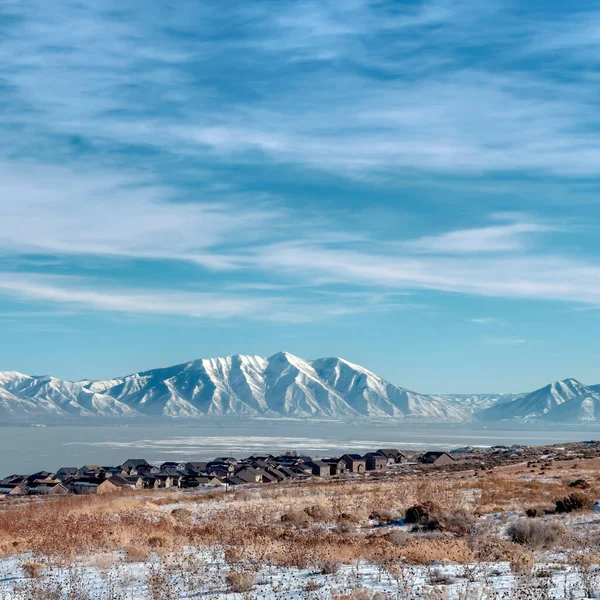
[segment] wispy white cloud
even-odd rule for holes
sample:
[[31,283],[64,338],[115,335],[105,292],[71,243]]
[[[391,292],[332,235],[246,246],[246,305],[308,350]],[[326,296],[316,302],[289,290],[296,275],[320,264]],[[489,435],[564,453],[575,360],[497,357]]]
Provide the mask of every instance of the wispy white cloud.
[[0,201],[0,247],[7,253],[35,253],[164,259],[191,262],[212,269],[227,269],[235,267],[236,258],[216,249],[234,240],[238,251],[245,244],[263,236],[278,220],[281,233],[286,229],[283,209],[255,198],[251,205],[223,196],[202,201],[184,203],[168,202],[173,191],[150,179],[124,175],[113,172],[77,172],[64,168],[42,168],[30,165],[12,166],[0,162],[0,180],[3,186]]
[[481,325],[496,324],[500,323],[503,321],[502,320],[495,317],[479,317],[477,318],[472,318],[467,320],[467,323],[468,322]]
[[528,340],[518,337],[508,337],[504,338],[488,338],[484,339],[484,344],[492,346],[509,346],[520,345],[528,343]]
[[523,221],[499,225],[453,231],[434,236],[426,236],[405,243],[407,247],[417,252],[450,254],[459,253],[504,252],[522,250],[532,243],[531,234],[555,231],[556,228],[543,224]]
[[[441,172],[534,172],[565,176],[598,175],[600,144],[588,131],[596,129],[596,83],[583,73],[568,72],[569,78],[557,77],[551,70],[514,68],[515,58],[538,56],[541,48],[556,57],[566,46],[579,48],[594,41],[597,13],[543,23],[546,31],[561,28],[553,44],[535,37],[537,24],[526,26],[504,3],[431,0],[410,5],[354,0],[343,3],[313,1],[254,4],[234,2],[225,16],[217,6],[191,4],[177,12],[156,5],[130,15],[124,7],[109,1],[110,11],[91,2],[69,3],[62,8],[44,2],[6,7],[20,18],[4,38],[0,53],[11,98],[24,109],[1,120],[37,131],[28,144],[50,135],[82,135],[97,143],[141,144],[175,156],[189,154],[209,160],[284,162],[351,175],[405,169]],[[22,148],[23,137],[10,131],[6,141]],[[587,19],[585,41],[578,41],[581,21]],[[236,93],[229,92],[232,79],[236,81]]]
[[[600,18],[595,13],[544,24],[560,36],[537,35],[502,2],[431,0],[409,4],[361,0],[283,3],[232,3],[227,12],[208,3],[188,3],[176,11],[160,5],[80,2],[52,3],[40,1],[2,4],[3,41],[0,50],[2,84],[11,110],[1,111],[0,170],[0,252],[14,270],[22,269],[23,256],[44,255],[17,279],[3,276],[4,293],[55,303],[110,311],[221,317],[246,315],[290,320],[408,306],[393,295],[428,290],[495,297],[555,300],[596,305],[600,302],[600,268],[595,254],[577,252],[559,243],[573,225],[521,213],[436,221],[430,229],[385,235],[365,221],[348,228],[324,207],[316,212],[293,199],[275,198],[253,191],[236,192],[236,171],[249,165],[295,165],[294,182],[302,181],[303,168],[357,177],[400,176],[407,172],[480,175],[486,173],[511,174],[548,174],[557,179],[600,175],[596,81],[581,69],[558,75],[549,69],[527,69],[518,62],[542,55],[553,61],[584,46],[591,50]],[[167,293],[147,286],[121,291],[114,279],[104,286],[74,280],[35,279],[54,261],[82,257],[166,260],[194,268]],[[208,271],[219,275],[213,294],[190,290]],[[192,193],[179,179],[182,161],[195,173]],[[438,194],[442,205],[444,188],[457,183],[445,178]],[[585,39],[577,41],[578,28],[586,17]],[[593,181],[585,193],[594,201]],[[51,165],[69,161],[69,169]],[[496,188],[496,180],[478,183]]]
[[[23,255],[35,254],[68,257],[140,258],[147,260],[167,259],[181,265],[191,265],[220,274],[221,280],[210,285],[224,294],[221,306],[214,297],[188,296],[189,288],[200,282],[207,286],[202,270],[186,274],[186,280],[173,281],[175,297],[155,295],[152,289],[142,294],[100,294],[97,290],[61,292],[63,286],[25,287],[13,288],[38,298],[105,309],[151,311],[198,316],[215,303],[214,314],[251,314],[262,301],[271,312],[271,304],[294,305],[294,297],[323,308],[322,314],[338,314],[342,311],[420,304],[399,302],[391,294],[430,290],[483,296],[556,300],[595,305],[600,303],[600,267],[592,260],[560,253],[555,243],[550,251],[540,242],[542,234],[562,235],[569,231],[566,225],[560,227],[521,213],[492,214],[485,224],[408,239],[378,237],[376,229],[347,230],[326,212],[298,212],[271,199],[243,204],[238,198],[180,203],[170,201],[171,189],[151,182],[103,172],[76,173],[63,169],[9,170],[0,166],[4,192],[0,201],[0,245],[6,261],[13,257],[17,268]],[[316,296],[332,285],[340,286],[327,304]],[[26,270],[39,273],[45,268],[32,262]],[[303,306],[301,314],[312,313]]]
[[[104,283],[76,276],[54,276],[39,274],[17,274],[0,272],[0,296],[47,304],[67,307],[88,312],[122,313],[141,316],[170,316],[209,320],[239,318],[295,324],[307,323],[318,320],[352,315],[365,311],[365,303],[370,311],[386,311],[402,307],[398,302],[392,303],[375,295],[366,302],[364,298],[347,297],[343,303],[328,299],[290,296],[273,294],[269,295],[221,291],[210,292],[190,291],[183,289],[166,290],[159,288],[116,285],[108,286]],[[406,309],[417,306],[407,304]]]

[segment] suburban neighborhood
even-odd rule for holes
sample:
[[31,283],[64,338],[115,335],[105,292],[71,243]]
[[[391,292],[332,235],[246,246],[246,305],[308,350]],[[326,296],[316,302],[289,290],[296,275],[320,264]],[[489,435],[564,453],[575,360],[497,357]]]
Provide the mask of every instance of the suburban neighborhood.
[[86,465],[79,467],[63,466],[55,472],[42,471],[31,474],[13,474],[0,480],[0,497],[77,494],[105,494],[122,489],[209,488],[236,486],[247,484],[268,484],[296,480],[356,475],[365,475],[411,465],[452,465],[456,459],[448,452],[427,452],[421,455],[414,452],[403,452],[396,449],[379,449],[365,454],[347,454],[337,457],[325,457],[317,458],[289,453],[278,456],[268,455],[253,455],[243,459],[226,456],[218,457],[211,461],[170,461],[159,464],[153,464],[142,458],[132,458],[117,466]]

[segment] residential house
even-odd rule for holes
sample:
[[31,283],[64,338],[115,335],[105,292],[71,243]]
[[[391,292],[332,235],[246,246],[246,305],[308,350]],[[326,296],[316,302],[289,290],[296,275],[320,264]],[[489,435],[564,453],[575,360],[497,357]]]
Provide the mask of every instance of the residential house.
[[298,478],[300,475],[304,475],[304,473],[301,473],[283,465],[277,465],[279,466],[273,468],[273,470],[275,470],[283,474],[288,479]]
[[331,472],[330,464],[320,460],[314,460],[306,463],[306,467],[310,468],[312,475],[319,477],[329,477]]
[[224,461],[212,461],[206,464],[206,473],[210,475],[214,475],[218,477],[225,477],[232,476],[235,472],[236,468],[236,464]]
[[78,467],[61,467],[56,473],[56,478],[62,481],[67,479],[76,475],[78,471]]
[[228,457],[224,456],[226,457],[218,457],[214,459],[214,462],[221,463],[227,463],[232,465],[236,465],[238,462],[237,458],[232,457]]
[[64,495],[69,493],[68,488],[61,482],[56,481],[54,482],[45,482],[35,483],[29,486],[27,491],[28,495],[48,495],[52,496],[57,495]]
[[366,460],[358,454],[344,454],[341,458],[344,462],[346,466],[346,471],[352,473],[364,473],[366,470]]
[[27,477],[27,481],[29,484],[35,481],[41,482],[46,481],[51,481],[55,479],[55,474],[45,471],[41,471],[36,473],[32,474]]
[[129,475],[140,475],[148,473],[156,473],[160,470],[149,463],[144,459],[128,459],[120,466],[121,470]]
[[199,473],[206,472],[206,468],[209,462],[196,461],[192,461],[194,462],[189,462],[185,463],[185,469],[190,472],[195,473]]
[[142,487],[141,482],[141,478],[138,476],[125,476],[118,474],[112,474],[110,477],[110,482],[119,488],[124,489],[134,489],[138,487],[138,482],[140,483],[139,487]]
[[171,472],[184,471],[186,468],[186,463],[169,461],[160,465],[160,472]]
[[399,464],[407,461],[406,455],[400,451],[396,449],[379,449],[374,453],[385,457],[387,460],[387,465],[391,466],[395,464]]
[[101,469],[102,468],[98,465],[85,465],[78,469],[77,474],[81,476],[85,476],[88,477],[93,475],[91,474],[96,474],[100,473]]
[[262,483],[264,474],[262,470],[256,469],[253,467],[244,467],[235,472],[234,477],[246,483]]
[[261,473],[262,477],[261,483],[277,483],[280,481],[279,477],[270,472],[269,470],[265,469],[260,469],[259,472]]
[[26,488],[25,484],[20,484],[2,483],[0,486],[0,496],[18,496],[26,494]]
[[439,466],[454,464],[455,460],[449,453],[445,452],[437,451],[430,451],[421,456],[419,460],[421,463]]
[[381,471],[385,469],[387,465],[387,458],[381,455],[374,453],[368,453],[364,455],[367,471]]
[[111,479],[91,478],[81,478],[73,481],[71,488],[75,494],[104,494],[113,492],[119,490],[118,486],[111,482]]
[[344,474],[346,471],[346,465],[345,461],[340,458],[325,458],[321,460],[330,466],[330,475],[333,476]]

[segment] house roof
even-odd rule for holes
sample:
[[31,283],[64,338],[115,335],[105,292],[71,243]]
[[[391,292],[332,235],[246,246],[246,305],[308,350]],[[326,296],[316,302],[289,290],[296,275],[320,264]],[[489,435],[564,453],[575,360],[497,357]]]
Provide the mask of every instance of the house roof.
[[445,455],[454,460],[454,456],[453,458],[448,452],[442,451],[430,451],[423,454],[422,459],[422,460],[430,462],[432,462],[436,460],[440,457]]
[[227,483],[230,485],[242,485],[247,483],[247,482],[239,478],[234,476],[227,479]]
[[128,459],[121,465],[119,466],[128,468],[133,467],[147,466],[150,467],[151,465],[144,459],[139,458],[135,458],[133,459]]
[[321,460],[315,460],[310,462],[306,464],[308,464],[308,466],[317,466],[321,468],[329,468],[329,464]]
[[387,457],[391,457],[404,456],[404,454],[400,451],[397,449],[390,448],[386,449],[378,449],[375,454],[380,454],[385,456]]
[[116,474],[110,477],[110,482],[120,487],[130,486],[135,484],[138,478],[136,477],[131,478],[125,477],[121,475]]

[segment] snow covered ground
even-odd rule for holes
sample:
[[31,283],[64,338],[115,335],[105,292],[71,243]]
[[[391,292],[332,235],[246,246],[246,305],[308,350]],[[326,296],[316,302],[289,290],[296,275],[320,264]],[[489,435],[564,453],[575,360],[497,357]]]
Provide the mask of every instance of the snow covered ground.
[[[572,480],[588,480],[587,497],[597,496],[598,458],[527,467],[523,464],[500,468],[488,474],[431,472],[403,478],[317,483],[307,485],[246,488],[230,494],[177,492],[91,499],[83,505],[75,498],[0,506],[0,553],[0,600],[181,600],[185,599],[274,600],[303,599],[328,600],[571,600],[600,598],[600,512],[587,508],[565,514],[542,514],[534,519],[525,519],[524,508],[543,505],[570,492]],[[402,518],[407,507],[430,498],[443,510],[439,518],[462,515],[467,531],[443,526],[436,530],[416,529]],[[534,523],[561,530],[556,538],[519,544],[509,541],[512,524]],[[78,534],[67,539],[72,551],[61,552],[65,526]],[[38,527],[45,537],[57,537],[51,545],[25,530]],[[24,521],[15,525],[6,515]],[[23,550],[11,552],[12,543]],[[54,505],[66,514],[50,510]]]
[[[187,549],[180,556],[155,557],[142,563],[125,563],[119,555],[105,554],[67,566],[47,566],[37,579],[28,578],[21,566],[28,562],[27,555],[0,561],[0,600],[30,600],[34,598],[57,598],[107,600],[166,600],[199,598],[232,599],[326,599],[330,598],[385,599],[424,598],[446,600],[520,598],[561,599],[600,598],[600,580],[596,571],[577,571],[573,566],[560,562],[539,563],[529,576],[515,575],[507,562],[481,563],[464,565],[437,564],[389,569],[362,562],[350,565],[343,565],[337,573],[324,575],[307,569],[265,567],[255,573],[255,583],[250,593],[228,591],[227,575],[230,571],[223,558],[206,551]],[[518,596],[519,591],[530,595]]]

